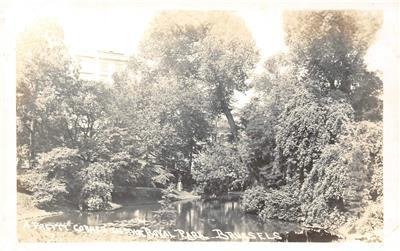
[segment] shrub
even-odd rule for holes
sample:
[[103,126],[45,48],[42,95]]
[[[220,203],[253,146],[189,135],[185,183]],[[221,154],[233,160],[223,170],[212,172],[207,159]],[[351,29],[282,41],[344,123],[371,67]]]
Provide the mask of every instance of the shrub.
[[278,189],[271,189],[266,191],[266,195],[264,201],[264,208],[260,211],[259,216],[262,220],[271,219],[276,219],[288,221],[300,221],[303,215],[301,211],[300,204],[298,197],[298,193],[295,186],[286,185],[281,187]]
[[216,144],[207,146],[200,154],[196,156],[192,172],[193,177],[199,186],[198,188],[199,192],[208,195],[215,196],[223,194],[231,190],[239,189],[243,188],[246,177],[247,179],[248,172],[242,160],[242,156],[244,156],[244,151],[239,144],[233,144],[227,143],[225,144]]
[[245,212],[250,213],[259,213],[263,208],[265,203],[266,191],[262,186],[257,186],[246,190],[243,195],[241,202],[242,207]]
[[346,165],[341,162],[341,149],[337,145],[333,145],[325,148],[320,160],[316,164],[305,181],[302,187],[301,199],[303,203],[302,207],[305,214],[307,223],[316,223],[322,225],[327,225],[332,223],[329,220],[331,213],[336,209],[343,211],[344,203],[343,199],[345,195],[345,190],[344,186],[350,182],[349,175],[346,169]]
[[345,132],[340,138],[338,143],[325,147],[320,158],[316,163],[302,186],[301,193],[302,209],[306,217],[306,222],[311,223],[316,223],[327,226],[332,227],[333,224],[338,226],[350,220],[363,212],[366,205],[382,197],[382,130],[380,126],[370,122],[362,122],[355,124],[349,124]]
[[51,180],[43,182],[38,182],[33,196],[34,200],[34,205],[39,208],[44,209],[56,209],[61,207],[64,205],[69,203],[67,185],[60,181],[55,179],[51,179]]
[[85,210],[93,211],[106,209],[110,208],[110,202],[112,198],[111,194],[113,189],[112,180],[112,172],[108,164],[104,162],[100,163],[91,163],[88,167],[81,171],[80,175],[83,182],[83,186],[81,190],[80,197],[79,208]]
[[17,190],[24,193],[33,194],[38,186],[39,185],[38,180],[41,179],[41,174],[35,169],[31,170],[28,170],[22,174],[17,175]]
[[78,177],[78,170],[83,167],[83,163],[80,159],[77,150],[63,147],[55,148],[49,152],[41,154],[39,158],[39,165],[30,172],[28,179],[30,179],[30,183],[34,194],[35,204],[39,207],[45,209],[55,209],[62,206],[66,203],[71,203],[77,192],[80,189]]
[[41,154],[39,158],[39,169],[45,173],[46,173],[48,178],[64,179],[67,180],[71,179],[71,181],[75,179],[77,173],[83,165],[83,163],[81,160],[77,149],[72,149],[64,147],[57,147],[46,153]]

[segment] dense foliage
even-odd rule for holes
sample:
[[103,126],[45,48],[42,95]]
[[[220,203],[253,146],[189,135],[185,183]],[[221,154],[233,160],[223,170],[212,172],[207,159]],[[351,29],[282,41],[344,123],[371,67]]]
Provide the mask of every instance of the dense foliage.
[[33,187],[34,197],[38,206],[43,208],[50,207],[62,206],[69,203],[79,191],[79,170],[84,162],[79,157],[78,150],[60,147],[59,148],[55,148],[49,152],[41,154],[39,158],[39,166],[37,172],[32,172],[32,178],[36,185]]
[[[141,43],[140,52],[128,62],[126,69],[115,74],[113,86],[80,79],[79,70],[70,58],[64,44],[62,28],[51,20],[36,23],[20,35],[17,48],[18,54],[17,79],[18,155],[20,172],[28,168],[30,174],[43,175],[47,179],[44,183],[58,182],[60,196],[55,196],[47,206],[52,207],[63,200],[83,210],[99,210],[108,208],[114,191],[137,186],[147,186],[165,188],[181,180],[185,189],[192,189],[195,182],[192,175],[195,159],[207,145],[211,146],[219,129],[215,125],[221,114],[225,115],[230,129],[229,138],[237,139],[237,126],[231,113],[232,94],[236,91],[244,91],[247,87],[245,83],[257,60],[257,50],[249,32],[241,19],[228,13],[179,12],[161,14],[155,18]],[[80,163],[70,170],[71,183],[61,176],[49,177],[49,170],[38,160],[40,156],[56,157],[54,165],[61,157],[53,149],[63,149],[73,151]],[[231,158],[227,160],[221,174],[230,169],[237,173],[224,180],[223,186],[235,183],[230,189],[239,189],[246,169],[240,162],[231,167]],[[231,156],[236,156],[236,145],[220,150]],[[18,182],[27,190],[32,192],[37,188],[25,182]],[[202,167],[208,166],[204,157],[204,163],[195,162]]]
[[365,53],[381,23],[380,15],[342,11],[323,11],[321,12],[291,12],[286,14],[284,25],[289,52],[271,57],[265,64],[265,72],[253,81],[258,94],[242,113],[246,133],[251,140],[249,144],[250,157],[248,166],[259,185],[263,186],[264,191],[258,187],[255,192],[251,189],[245,193],[242,203],[246,210],[256,212],[262,219],[273,218],[298,221],[333,228],[338,228],[346,223],[357,222],[360,217],[371,226],[382,226],[382,216],[367,220],[363,217],[375,215],[365,209],[372,205],[379,205],[382,197],[382,117],[382,101],[380,97],[382,90],[382,83],[375,73],[367,70],[364,60]]
[[204,102],[209,104],[209,112],[214,115],[225,115],[231,131],[233,138],[237,139],[238,133],[238,128],[231,111],[233,91],[244,91],[249,88],[246,82],[258,59],[258,53],[253,39],[243,20],[234,15],[223,12],[189,12],[163,12],[153,22],[141,46],[142,50],[141,57],[156,64],[155,70],[157,74],[170,74],[185,82],[186,88],[192,88],[195,84],[203,90]]
[[312,167],[316,160],[318,160],[323,149],[326,145],[331,144],[336,141],[336,137],[340,134],[343,126],[352,119],[352,107],[342,100],[336,100],[332,97],[320,98],[308,93],[304,95],[295,95],[292,99],[287,102],[275,128],[276,132],[275,141],[276,139],[276,152],[280,170],[285,175],[290,177],[297,175],[302,183],[305,177]]
[[244,211],[245,211],[249,213],[258,213],[264,208],[265,202],[265,195],[268,191],[262,186],[255,186],[253,187],[248,189],[243,193],[242,200],[243,207]]
[[[121,190],[133,187],[156,187],[164,189],[164,201],[170,202],[175,185],[181,180],[184,190],[195,190],[204,197],[218,197],[230,191],[243,191],[242,206],[246,212],[255,213],[263,220],[271,218],[315,224],[335,228],[346,226],[352,231],[366,233],[382,226],[382,177],[383,171],[382,148],[382,82],[377,73],[368,70],[364,58],[383,20],[378,13],[345,11],[285,12],[283,25],[287,50],[267,59],[260,74],[255,75],[253,71],[258,61],[258,50],[244,22],[236,15],[223,12],[182,12],[163,12],[153,20],[140,44],[138,53],[129,60],[125,69],[114,74],[112,86],[103,83],[81,80],[78,68],[71,59],[64,44],[62,29],[53,21],[39,22],[19,35],[17,43],[17,127],[18,187],[33,194],[37,205],[43,208],[54,208],[68,206],[85,210],[104,210],[109,208],[114,194]],[[234,109],[234,93],[243,93],[251,88],[255,95],[244,108]],[[156,217],[167,222],[177,217],[166,202]]]
[[334,210],[343,211],[348,211],[355,215],[360,214],[367,205],[371,202],[375,202],[382,199],[382,171],[383,167],[382,158],[382,129],[376,124],[369,122],[362,122],[354,125],[350,125],[337,144],[327,146],[322,155],[311,171],[307,180],[301,190],[301,199],[304,201],[303,210],[307,221],[315,222],[318,218],[320,224],[329,225],[346,223],[335,218],[331,220],[330,216]]
[[79,196],[81,200],[79,204],[81,209],[85,209],[98,210],[106,209],[110,206],[108,203],[111,199],[111,193],[113,188],[112,179],[112,170],[108,167],[107,163],[92,163],[87,167],[80,172],[80,178],[83,185]]
[[213,144],[206,147],[196,158],[193,169],[193,176],[198,185],[199,193],[210,195],[221,195],[234,190],[240,190],[244,187],[247,176],[247,170],[242,160],[245,154],[243,149],[236,149],[234,145],[228,143],[226,144]]
[[298,187],[298,181],[294,180],[289,184],[284,186],[279,187],[279,189],[271,189],[267,190],[264,199],[264,206],[261,210],[259,214],[260,219],[264,220],[269,219],[278,219],[288,221],[302,221],[303,215],[301,209],[301,202],[299,199],[299,193],[296,188]]

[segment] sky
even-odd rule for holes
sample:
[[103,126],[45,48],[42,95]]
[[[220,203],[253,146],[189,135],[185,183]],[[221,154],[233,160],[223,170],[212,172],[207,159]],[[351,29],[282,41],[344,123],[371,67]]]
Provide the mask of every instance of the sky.
[[[23,30],[26,25],[30,23],[38,17],[43,16],[55,17],[63,25],[65,34],[65,39],[70,48],[73,53],[83,53],[98,50],[110,50],[124,53],[130,55],[136,51],[137,45],[150,20],[160,11],[177,8],[184,9],[200,9],[204,10],[221,9],[231,11],[244,19],[248,27],[261,50],[262,55],[266,57],[275,53],[284,47],[283,36],[280,13],[272,9],[262,8],[242,8],[232,5],[209,8],[200,8],[197,6],[192,7],[184,5],[153,5],[138,1],[133,1],[129,3],[120,0],[113,4],[83,5],[79,2],[73,5],[71,1],[62,1],[63,4],[43,0],[43,4],[37,4],[30,2],[22,2],[16,5],[16,13],[18,17],[16,25],[18,31]],[[96,1],[103,2],[108,3],[108,1]]]
[[[74,0],[41,0],[17,1],[12,6],[10,16],[15,18],[15,27],[17,32],[22,31],[25,26],[37,18],[45,16],[55,17],[64,26],[66,42],[69,46],[72,53],[82,53],[99,50],[110,50],[124,53],[130,55],[136,51],[137,45],[150,20],[161,10],[183,9],[210,10],[225,10],[232,11],[244,19],[258,46],[264,59],[284,49],[284,34],[282,28],[282,21],[281,12],[283,8],[293,7],[294,4],[279,5],[275,1],[239,0],[209,0],[197,1],[171,0],[167,1],[153,0],[94,0],[90,1]],[[379,33],[376,42],[371,48],[367,57],[371,68],[381,70],[385,68],[386,59],[380,57],[387,47],[391,43],[396,40],[389,40],[388,35],[391,31],[390,23],[393,21],[387,20],[389,15],[385,15],[386,22]]]

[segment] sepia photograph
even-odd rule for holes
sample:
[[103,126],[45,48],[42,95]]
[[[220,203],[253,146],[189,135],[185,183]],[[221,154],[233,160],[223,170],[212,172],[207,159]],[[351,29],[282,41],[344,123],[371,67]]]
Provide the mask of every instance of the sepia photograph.
[[15,117],[10,118],[15,124],[15,168],[15,177],[10,178],[15,182],[16,236],[18,243],[145,242],[281,242],[383,243],[385,238],[384,223],[384,148],[393,146],[384,144],[384,111],[386,107],[384,89],[398,84],[389,78],[393,64],[387,56],[397,44],[392,28],[398,16],[382,8],[338,8],[320,3],[317,8],[292,8],[275,1],[220,1],[204,4],[193,1],[131,1],[119,0],[73,1],[17,1],[15,5],[18,15],[13,22],[15,38],[15,105]]

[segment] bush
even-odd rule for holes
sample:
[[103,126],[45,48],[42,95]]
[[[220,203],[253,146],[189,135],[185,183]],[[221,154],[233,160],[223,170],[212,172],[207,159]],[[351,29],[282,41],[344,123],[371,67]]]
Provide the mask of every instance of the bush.
[[96,211],[97,210],[109,209],[111,207],[109,203],[112,198],[111,194],[113,189],[112,180],[112,171],[107,163],[92,163],[80,173],[81,178],[84,184],[81,190],[79,208],[82,210]]
[[306,223],[316,223],[320,225],[329,225],[333,223],[330,220],[330,214],[336,209],[340,211],[344,211],[344,198],[346,189],[344,186],[349,184],[350,178],[345,164],[341,162],[341,157],[342,149],[336,145],[332,145],[325,148],[320,160],[315,165],[302,186],[301,199],[303,203],[302,207],[306,217]]
[[382,189],[382,129],[380,126],[370,122],[362,122],[354,124],[349,124],[345,132],[339,139],[338,143],[325,147],[320,158],[316,163],[302,186],[301,193],[302,208],[306,217],[306,222],[311,223],[315,223],[333,228],[333,225],[338,226],[350,220],[363,212],[366,205],[373,201],[379,200],[383,196]]
[[39,185],[38,180],[41,179],[41,175],[38,171],[34,169],[35,170],[28,170],[24,173],[17,176],[17,191],[29,194],[33,194],[38,186]]
[[45,209],[56,209],[68,203],[73,203],[73,199],[80,188],[79,184],[78,173],[79,169],[82,168],[83,164],[79,157],[77,150],[63,147],[55,148],[49,152],[41,154],[39,158],[39,163],[38,167],[29,172],[27,179],[29,179],[29,189],[33,191],[35,200],[34,203],[39,207]]
[[111,166],[108,162],[98,162],[92,163],[86,166],[78,154],[78,150],[63,147],[59,148],[55,148],[49,152],[40,155],[38,167],[25,173],[18,178],[18,189],[33,193],[34,203],[37,207],[50,210],[72,205],[82,210],[100,210],[107,209],[111,207],[109,203],[112,198],[111,193],[113,189],[112,179],[113,175],[113,170]]
[[300,221],[303,217],[300,207],[300,202],[298,198],[298,192],[295,191],[296,187],[287,185],[279,188],[280,189],[273,189],[267,190],[266,195],[264,201],[264,208],[260,211],[259,216],[262,220],[271,219],[276,219],[288,221]]
[[205,148],[205,150],[195,157],[192,173],[194,179],[199,185],[198,190],[199,192],[209,196],[218,196],[233,190],[243,188],[245,180],[248,176],[248,172],[242,160],[242,156],[244,156],[244,151],[239,144],[233,144],[228,143],[224,144],[220,144],[210,145]]
[[45,173],[46,173],[48,178],[64,179],[65,180],[74,181],[76,177],[77,172],[83,167],[83,163],[80,157],[77,149],[72,149],[65,147],[57,147],[46,153],[41,154],[39,158],[39,169]]
[[261,186],[257,186],[246,190],[243,195],[241,202],[242,207],[245,212],[250,213],[259,213],[263,208],[265,204],[265,200],[267,191]]
[[33,196],[34,200],[34,205],[39,208],[44,209],[56,209],[61,207],[64,205],[69,203],[68,197],[69,193],[67,189],[67,185],[60,181],[55,179],[51,179],[51,180],[43,182],[38,182]]

